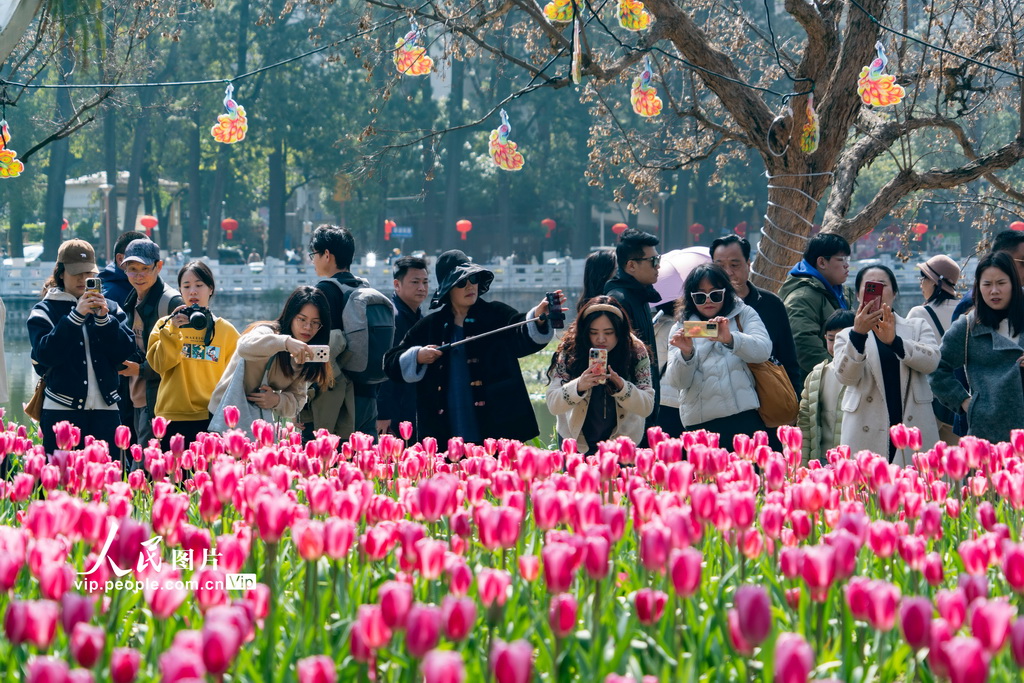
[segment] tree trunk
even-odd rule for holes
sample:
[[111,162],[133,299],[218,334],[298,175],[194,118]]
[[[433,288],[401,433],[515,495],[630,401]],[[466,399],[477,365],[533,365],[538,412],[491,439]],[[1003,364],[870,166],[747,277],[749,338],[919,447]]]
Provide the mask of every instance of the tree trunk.
[[117,170],[117,124],[116,109],[109,100],[105,107],[103,126],[104,163],[106,184],[113,187],[108,205],[105,209],[105,219],[103,227],[103,243],[108,242],[112,245],[116,240],[115,236],[118,231]]
[[141,178],[147,144],[151,128],[151,121],[149,111],[153,98],[150,93],[151,89],[144,89],[139,93],[140,109],[140,116],[136,122],[128,170],[128,179],[126,187],[125,208],[123,231],[135,230],[139,213]]
[[[65,185],[70,157],[70,142],[66,137],[52,143],[47,179],[47,188],[44,209],[45,222],[44,231],[44,245],[43,260],[55,261],[61,240],[61,226],[63,221]],[[58,89],[56,95],[58,114],[61,120],[69,120],[74,113],[69,89]],[[74,62],[70,44],[65,43],[62,49],[61,69],[70,83]]]
[[411,242],[414,245],[422,245],[426,247],[440,243],[440,236],[438,220],[439,212],[439,202],[438,183],[434,175],[435,170],[433,152],[430,144],[425,141],[422,146],[422,165],[424,178],[422,189],[424,198],[422,213]]
[[201,166],[201,143],[200,136],[202,128],[200,121],[200,114],[197,110],[193,116],[195,125],[190,126],[187,134],[188,152],[188,209],[189,213],[187,235],[189,247],[193,256],[197,257],[203,253],[203,232],[201,187],[202,183]]
[[[578,189],[574,204],[573,221],[571,227],[567,226],[572,232],[571,236],[572,254],[575,258],[580,258],[588,254],[591,246],[600,244],[600,234],[595,241],[591,218],[592,212],[591,189],[585,176],[581,176],[578,182]],[[609,229],[606,223],[605,230]]]
[[[15,185],[8,190],[8,204],[10,215],[9,242],[9,255],[13,258],[19,258],[24,256],[24,234],[23,227],[26,221],[27,207],[25,192],[21,191],[22,187]],[[13,182],[23,181],[22,185],[30,182],[24,173],[18,178],[13,180]]]
[[275,146],[268,158],[269,184],[269,193],[268,200],[269,210],[267,254],[284,259],[286,224],[286,157],[283,137],[278,136]]
[[209,258],[216,260],[219,256],[218,250],[221,239],[220,235],[227,170],[230,164],[230,145],[220,144],[217,159],[217,166],[214,176],[214,180],[210,198],[208,219],[206,253]]
[[[441,237],[440,244],[444,250],[456,247],[456,235],[455,224],[459,219],[460,203],[459,199],[461,162],[464,156],[464,130],[457,130],[447,134],[444,139],[447,150],[447,157],[445,165],[446,179],[444,218],[441,228]],[[464,119],[464,96],[465,62],[454,58],[451,69],[452,85],[448,106],[448,126],[462,125]]]
[[508,173],[499,170],[498,177],[498,215],[497,226],[484,225],[477,227],[478,233],[482,239],[489,231],[493,235],[492,231],[496,227],[498,232],[498,239],[489,238],[485,240],[498,255],[505,256],[511,254],[513,250],[513,240],[511,190],[512,181]]

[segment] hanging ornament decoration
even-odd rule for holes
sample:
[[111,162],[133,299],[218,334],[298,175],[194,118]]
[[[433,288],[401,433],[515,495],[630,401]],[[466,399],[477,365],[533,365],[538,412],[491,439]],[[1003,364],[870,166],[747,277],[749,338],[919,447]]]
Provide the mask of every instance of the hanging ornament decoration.
[[411,22],[411,30],[396,42],[393,60],[400,75],[421,76],[430,74],[433,69],[434,60],[426,54],[426,49],[420,45],[420,31],[415,22]]
[[573,83],[579,85],[582,79],[582,56],[581,23],[580,18],[577,12],[574,17],[573,36],[573,47],[571,69],[571,75]]
[[456,229],[460,234],[461,240],[465,241],[467,239],[467,235],[472,229],[472,222],[466,219],[462,219],[456,222]]
[[557,227],[556,221],[550,218],[546,218],[540,221],[542,227],[546,230],[545,238],[551,238],[553,232]]
[[913,226],[911,230],[915,234],[914,241],[920,241],[925,233],[928,231],[928,225],[923,223],[918,223]]
[[631,31],[641,31],[646,29],[650,26],[651,16],[640,0],[618,0],[618,11],[619,23],[622,28]]
[[698,223],[694,223],[689,227],[689,231],[694,237],[698,237],[705,232],[705,228],[702,224]]
[[572,0],[554,0],[543,7],[544,15],[550,21],[560,23],[567,23],[573,20],[574,14],[574,6]]
[[888,60],[881,42],[875,42],[877,56],[869,65],[862,68],[858,81],[858,92],[864,104],[880,107],[891,106],[899,103],[905,95],[905,91],[903,87],[895,83],[895,76],[884,73]]
[[226,144],[234,144],[244,139],[248,128],[246,115],[244,107],[238,104],[233,98],[233,84],[228,84],[223,102],[226,113],[218,116],[218,123],[211,128],[211,134],[216,141]]
[[748,225],[747,221],[742,221],[734,227],[734,233],[740,236],[745,238],[747,234],[748,230]]
[[225,233],[226,240],[232,240],[234,232],[238,229],[238,223],[237,219],[227,218],[221,221],[221,226]]
[[803,126],[800,139],[800,149],[806,154],[812,154],[817,150],[820,140],[820,123],[818,115],[814,107],[813,93],[808,94],[806,109],[806,120]]
[[657,93],[657,89],[651,85],[653,73],[649,57],[645,57],[643,70],[633,81],[630,100],[635,113],[643,117],[653,117],[660,114],[663,106],[662,100]]
[[152,230],[158,226],[158,220],[155,216],[149,215],[144,215],[139,218],[139,222],[143,227],[147,237],[152,237]]
[[517,150],[517,144],[509,140],[511,129],[506,111],[503,108],[500,112],[501,126],[491,131],[489,139],[489,152],[496,166],[501,169],[508,171],[521,171],[525,162],[523,154]]
[[1024,222],[1019,221],[1015,221],[1010,223],[1009,228],[1015,231],[1024,231]]
[[617,223],[611,226],[612,232],[616,235],[621,235],[628,229],[628,225],[625,223]]
[[11,138],[7,121],[5,118],[0,123],[0,178],[11,178],[18,177],[24,170],[24,165],[22,161],[17,158],[17,152],[6,147]]

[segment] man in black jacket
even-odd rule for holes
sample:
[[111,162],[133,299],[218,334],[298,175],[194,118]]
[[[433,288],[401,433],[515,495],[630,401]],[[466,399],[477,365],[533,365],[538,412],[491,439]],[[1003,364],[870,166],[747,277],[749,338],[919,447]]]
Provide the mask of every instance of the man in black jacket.
[[168,315],[184,303],[178,290],[163,282],[160,276],[163,263],[158,245],[147,238],[133,240],[126,248],[120,265],[133,286],[124,304],[128,325],[134,333],[139,354],[131,360],[125,361],[125,368],[118,373],[129,379],[129,394],[134,409],[133,420],[137,443],[145,447],[153,436],[151,423],[161,376],[149,367],[146,356],[150,334],[157,320]]
[[[423,258],[407,256],[394,261],[394,294],[392,298],[396,309],[394,344],[399,345],[406,334],[423,316],[420,309],[429,292],[429,276],[426,262]],[[390,433],[398,436],[400,422],[407,421],[415,425],[416,417],[416,386],[389,380],[381,385],[377,400],[377,434]],[[418,440],[414,430],[412,441]]]
[[653,411],[646,419],[645,426],[649,428],[657,423],[661,392],[659,372],[660,367],[650,306],[660,300],[662,296],[652,287],[658,280],[660,257],[656,248],[660,241],[655,235],[631,229],[624,232],[616,248],[616,254],[618,267],[616,273],[605,285],[604,293],[618,300],[626,310],[635,333],[647,345],[651,361],[651,380],[656,392]]

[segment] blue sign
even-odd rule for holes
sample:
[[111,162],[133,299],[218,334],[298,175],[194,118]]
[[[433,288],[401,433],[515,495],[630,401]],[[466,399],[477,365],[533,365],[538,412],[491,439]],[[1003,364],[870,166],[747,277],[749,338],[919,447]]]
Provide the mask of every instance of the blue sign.
[[404,239],[413,237],[413,226],[395,226],[391,232],[391,238]]

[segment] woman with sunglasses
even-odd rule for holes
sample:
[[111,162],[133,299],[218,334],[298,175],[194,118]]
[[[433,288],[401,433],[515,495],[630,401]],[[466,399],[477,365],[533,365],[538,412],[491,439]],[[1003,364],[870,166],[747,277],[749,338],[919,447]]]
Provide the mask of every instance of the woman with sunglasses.
[[[273,413],[276,417],[287,420],[295,420],[306,401],[309,387],[312,382],[326,387],[331,381],[331,369],[329,363],[315,362],[311,345],[327,345],[329,341],[330,311],[326,296],[314,287],[300,286],[291,293],[277,321],[254,322],[239,337],[235,354],[213,392],[209,404],[210,413],[222,408],[222,400],[236,372],[243,372],[246,397],[254,406]],[[251,425],[239,425],[247,430]],[[266,384],[262,381],[266,373]]]
[[[385,369],[391,381],[417,384],[417,430],[420,437],[432,436],[444,445],[450,437],[458,436],[469,442],[481,443],[484,438],[507,438],[525,441],[538,436],[539,429],[517,359],[543,349],[552,336],[551,326],[544,320],[538,320],[474,341],[474,337],[548,314],[548,303],[546,298],[525,315],[502,303],[482,300],[494,277],[493,273],[474,263],[461,251],[451,250],[438,257],[435,270],[439,284],[430,304],[430,309],[438,309],[415,324],[400,343],[385,356]],[[559,290],[557,294],[561,303],[566,299]],[[439,348],[453,342],[460,345]]]
[[[724,269],[714,264],[703,264],[692,270],[685,281],[683,294],[677,303],[676,313],[678,320],[670,334],[670,347],[665,381],[680,391],[680,417],[686,431],[702,429],[719,433],[721,447],[731,448],[735,434],[752,434],[767,429],[758,412],[760,405],[748,363],[762,363],[770,358],[772,347],[766,328],[757,313],[737,296]],[[713,331],[705,324],[713,324]]]
[[[596,453],[600,442],[625,435],[638,443],[644,435],[644,421],[653,409],[655,392],[652,385],[650,359],[645,345],[634,335],[623,307],[611,296],[598,296],[587,301],[563,336],[547,372],[549,383],[547,402],[550,412],[557,417],[557,429],[559,437],[576,439],[579,451],[589,455]],[[591,349],[602,349],[606,354],[607,362],[603,365],[593,362]]]

